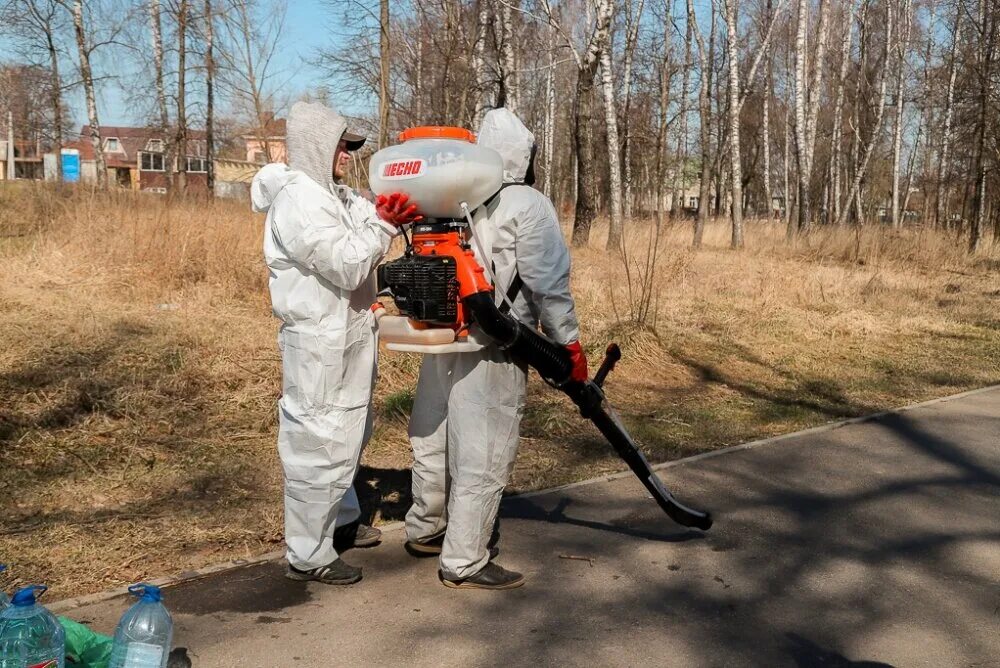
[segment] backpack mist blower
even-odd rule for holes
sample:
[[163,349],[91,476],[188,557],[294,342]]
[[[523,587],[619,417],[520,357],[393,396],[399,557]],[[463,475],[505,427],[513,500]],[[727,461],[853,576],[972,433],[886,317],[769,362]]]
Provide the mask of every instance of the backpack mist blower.
[[[711,514],[689,508],[675,499],[655,473],[605,397],[602,384],[621,356],[619,347],[612,343],[594,378],[583,383],[571,379],[572,364],[568,351],[495,304],[493,285],[486,278],[487,269],[477,261],[472,244],[476,242],[481,258],[489,257],[478,242],[471,212],[502,189],[503,161],[495,151],[476,145],[473,133],[460,128],[424,127],[407,129],[400,136],[401,144],[378,151],[370,160],[370,181],[375,194],[406,193],[426,218],[411,226],[412,239],[407,238],[404,256],[378,267],[379,294],[392,296],[401,316],[389,316],[376,304],[380,336],[390,350],[429,353],[457,352],[481,349],[485,343],[494,343],[516,360],[533,367],[548,384],[568,395],[583,415],[596,426],[669,517],[680,525],[706,530],[712,526]],[[478,341],[481,332],[489,341]]]

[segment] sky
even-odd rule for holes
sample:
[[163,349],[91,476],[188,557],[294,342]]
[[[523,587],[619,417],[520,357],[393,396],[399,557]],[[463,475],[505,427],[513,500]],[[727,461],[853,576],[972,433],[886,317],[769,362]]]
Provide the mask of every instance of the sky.
[[[282,42],[283,46],[276,60],[277,69],[282,69],[286,92],[295,95],[322,83],[319,72],[308,62],[320,47],[330,47],[337,37],[331,27],[336,19],[328,7],[323,6],[322,0],[289,0]],[[142,122],[124,102],[122,94],[118,87],[112,84],[99,89],[98,110],[102,125],[136,125]],[[82,90],[73,90],[67,99],[76,126],[86,123],[86,111]],[[14,61],[16,57],[9,45],[3,43],[5,38],[0,37],[0,62]],[[75,64],[75,52],[72,58]]]

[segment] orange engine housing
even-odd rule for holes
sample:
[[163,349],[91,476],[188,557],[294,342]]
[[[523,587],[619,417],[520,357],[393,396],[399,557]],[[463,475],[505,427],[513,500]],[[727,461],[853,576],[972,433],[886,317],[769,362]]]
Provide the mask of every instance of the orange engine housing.
[[[403,257],[380,267],[379,278],[380,289],[388,289],[402,312],[409,317],[417,328],[452,327],[458,337],[467,335],[471,320],[470,314],[462,303],[465,298],[481,292],[492,292],[493,288],[485,276],[485,271],[476,258],[468,240],[469,230],[464,221],[446,221],[432,220],[412,226],[412,239]],[[436,283],[440,289],[428,289],[428,283]],[[441,317],[444,310],[448,311],[447,318]],[[446,303],[447,309],[441,309],[442,303]]]

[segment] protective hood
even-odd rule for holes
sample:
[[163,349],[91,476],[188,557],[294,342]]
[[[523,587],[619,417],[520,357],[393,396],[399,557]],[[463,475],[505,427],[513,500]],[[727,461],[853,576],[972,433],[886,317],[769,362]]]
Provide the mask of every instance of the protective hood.
[[251,186],[251,201],[254,212],[266,212],[269,208],[280,191],[299,174],[293,171],[286,165],[279,163],[272,163],[265,166],[254,176]]
[[503,159],[504,175],[504,183],[523,183],[527,173],[534,144],[534,136],[514,113],[505,108],[490,110],[484,117],[478,136],[478,145],[496,150]]
[[320,103],[298,102],[291,107],[287,124],[287,140],[288,164],[291,169],[303,172],[322,187],[329,188],[332,178],[332,165],[337,146],[347,127],[346,121],[339,113]]

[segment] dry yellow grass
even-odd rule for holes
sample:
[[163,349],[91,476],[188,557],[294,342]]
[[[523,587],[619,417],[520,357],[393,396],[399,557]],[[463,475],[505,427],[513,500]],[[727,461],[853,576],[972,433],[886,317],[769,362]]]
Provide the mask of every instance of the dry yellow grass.
[[[11,564],[15,581],[46,581],[59,597],[272,550],[281,543],[280,471],[274,447],[280,368],[260,251],[261,219],[233,202],[177,201],[129,193],[101,194],[21,184],[0,188],[0,341],[0,560]],[[933,231],[821,230],[790,248],[779,225],[750,223],[746,251],[727,251],[728,231],[722,223],[711,225],[702,251],[690,251],[688,224],[664,227],[651,293],[659,308],[643,323],[631,322],[628,282],[622,261],[599,252],[600,230],[591,249],[574,253],[573,285],[592,362],[611,339],[621,342],[626,357],[609,382],[609,392],[651,458],[661,460],[1000,381],[1000,254],[966,257],[959,242]],[[622,468],[618,460],[560,396],[533,381],[513,490],[534,489]],[[404,434],[418,363],[413,356],[385,354],[382,359],[377,433],[365,456],[361,487],[376,520],[399,519],[407,508],[409,451]],[[653,227],[639,220],[630,225],[628,239],[633,279],[640,272]]]

